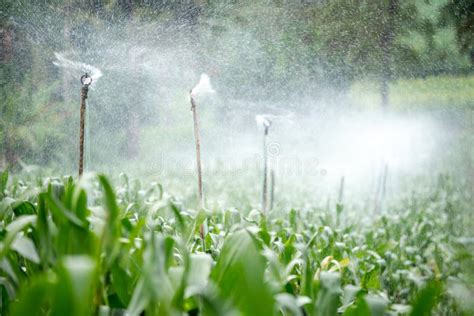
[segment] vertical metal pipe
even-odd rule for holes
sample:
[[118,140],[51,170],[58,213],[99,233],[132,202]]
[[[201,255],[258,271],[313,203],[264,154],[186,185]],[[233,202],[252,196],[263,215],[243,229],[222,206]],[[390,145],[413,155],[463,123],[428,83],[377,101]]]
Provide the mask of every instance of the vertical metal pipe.
[[262,198],[262,212],[265,214],[267,210],[267,169],[268,161],[267,144],[268,126],[265,126],[264,130],[263,147],[263,165],[264,163],[263,170],[263,179]]
[[88,93],[88,86],[87,84],[83,84],[81,90],[80,112],[80,125],[79,146],[79,177],[81,177],[83,173],[84,159],[84,141],[85,121],[86,101]]
[[193,113],[194,128],[194,132],[196,152],[196,159],[198,179],[198,190],[199,204],[202,210],[204,207],[204,198],[203,194],[202,175],[201,159],[200,146],[200,142],[199,125],[197,112],[196,105],[194,99],[191,94],[191,109]]
[[386,162],[384,169],[383,177],[382,186],[381,200],[383,201],[385,197],[386,191],[386,185],[388,174],[388,169],[389,167],[387,163]]
[[343,200],[344,192],[344,186],[345,178],[343,175],[340,180],[339,194],[338,197],[338,203],[342,204]]
[[275,172],[273,168],[270,171],[270,182],[271,180],[270,187],[270,201],[269,210],[271,211],[273,208],[274,203],[274,199],[275,181]]
[[381,210],[383,206],[384,201],[386,192],[386,185],[388,174],[388,164],[386,163],[385,162],[383,172],[380,174],[375,198],[375,212],[379,213]]
[[[200,208],[203,209],[205,208],[203,190],[202,179],[202,169],[201,162],[200,143],[199,124],[197,112],[196,105],[195,101],[192,95],[192,89],[190,95],[191,105],[191,109],[193,113],[194,128],[194,132],[196,152],[196,160],[198,179],[198,195]],[[202,250],[205,252],[206,251],[205,242],[204,237],[205,239],[205,223],[200,225],[200,234]]]

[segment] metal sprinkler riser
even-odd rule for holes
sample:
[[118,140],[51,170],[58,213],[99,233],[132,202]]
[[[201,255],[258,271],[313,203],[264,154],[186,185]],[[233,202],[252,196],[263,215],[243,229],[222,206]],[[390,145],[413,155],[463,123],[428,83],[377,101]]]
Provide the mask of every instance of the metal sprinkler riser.
[[86,100],[88,96],[88,88],[92,82],[92,78],[86,73],[81,76],[80,80],[82,85],[81,89],[80,112],[80,118],[79,153],[79,165],[78,169],[79,177],[81,177],[83,173],[84,161],[84,140],[85,122]]

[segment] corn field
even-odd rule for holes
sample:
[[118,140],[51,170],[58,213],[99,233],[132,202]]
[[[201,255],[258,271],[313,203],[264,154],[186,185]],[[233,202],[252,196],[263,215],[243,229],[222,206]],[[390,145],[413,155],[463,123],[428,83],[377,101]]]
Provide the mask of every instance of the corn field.
[[[265,215],[256,210],[241,211],[234,209],[189,209],[156,183],[148,184],[122,176],[114,180],[116,187],[103,175],[77,182],[70,178],[10,177],[3,171],[0,184],[1,314],[18,315],[433,315],[468,315],[474,310],[472,300],[474,275],[473,264],[473,240],[466,237],[472,227],[468,188],[456,186],[454,180],[441,175],[436,184],[400,200],[396,209],[389,209],[381,216],[368,217],[363,225],[357,219],[364,210],[357,212],[346,210],[343,204],[337,204],[335,209],[316,209],[310,212],[294,209],[279,215],[275,212]],[[203,241],[200,237],[199,228],[205,221],[207,229]]]

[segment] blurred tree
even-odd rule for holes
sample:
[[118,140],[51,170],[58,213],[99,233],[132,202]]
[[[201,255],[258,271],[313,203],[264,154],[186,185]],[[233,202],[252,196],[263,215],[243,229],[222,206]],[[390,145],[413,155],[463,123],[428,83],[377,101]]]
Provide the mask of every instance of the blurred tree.
[[398,55],[405,56],[410,55],[411,48],[397,40],[414,28],[417,22],[418,14],[416,6],[410,2],[400,2],[396,0],[363,0],[351,1],[337,0],[324,2],[313,6],[314,17],[313,24],[315,41],[320,42],[317,54],[322,58],[327,73],[343,88],[349,84],[353,79],[361,77],[372,76],[379,78],[381,99],[384,107],[388,105],[388,83],[396,74],[397,65],[395,63]]
[[468,54],[471,62],[471,65],[474,66],[474,1],[470,0],[449,0],[447,4],[442,8],[441,23],[444,24],[451,24],[455,26],[458,44],[461,51]]

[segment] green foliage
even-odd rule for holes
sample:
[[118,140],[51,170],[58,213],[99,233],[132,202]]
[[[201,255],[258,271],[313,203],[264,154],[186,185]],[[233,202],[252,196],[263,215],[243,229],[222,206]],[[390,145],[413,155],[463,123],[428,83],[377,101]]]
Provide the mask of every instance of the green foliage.
[[[77,315],[127,313],[131,315],[175,315],[183,313],[209,315],[384,315],[458,315],[469,314],[473,310],[467,298],[472,291],[472,238],[465,234],[471,231],[465,204],[451,180],[441,176],[438,185],[413,199],[399,201],[399,207],[356,227],[351,222],[361,214],[341,208],[326,214],[324,210],[302,211],[295,209],[284,215],[272,214],[266,217],[254,212],[247,215],[234,211],[223,210],[213,214],[187,209],[176,199],[155,188],[156,184],[144,191],[142,184],[122,176],[121,186],[114,189],[106,177],[100,176],[86,187],[102,188],[88,193],[71,178],[43,180],[31,200],[24,200],[16,193],[18,182],[10,182],[4,189],[5,196],[0,209],[2,227],[0,231],[0,288],[2,292],[2,315]],[[199,239],[199,227],[207,219],[206,254]],[[327,218],[337,213],[341,216],[337,223]]]
[[0,172],[0,200],[2,200],[4,198],[5,194],[6,186],[7,188],[8,176],[9,174],[7,170],[3,170],[5,171]]
[[413,303],[413,308],[411,312],[411,316],[418,315],[431,315],[433,310],[436,305],[436,302],[440,299],[438,298],[442,291],[442,286],[440,282],[435,280],[431,280],[425,287],[420,290],[418,294]]
[[457,43],[462,51],[469,54],[472,66],[474,63],[474,2],[467,0],[453,0],[455,1],[450,1],[443,6],[441,13],[441,22],[444,24],[451,24],[455,26],[457,37]]
[[230,236],[226,241],[214,268],[211,275],[211,280],[215,282],[219,293],[222,297],[228,299],[238,308],[242,315],[272,315],[274,312],[274,300],[271,292],[264,279],[265,263],[263,256],[259,255],[258,242],[246,231],[237,231]]

